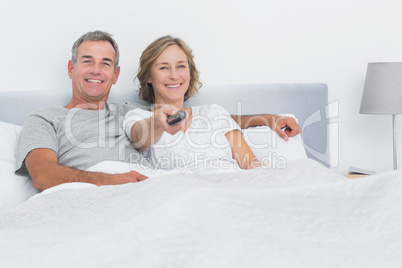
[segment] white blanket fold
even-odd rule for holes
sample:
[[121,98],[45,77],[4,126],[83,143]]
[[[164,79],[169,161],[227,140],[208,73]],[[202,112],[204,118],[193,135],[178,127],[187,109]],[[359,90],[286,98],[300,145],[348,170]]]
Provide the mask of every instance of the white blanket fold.
[[351,180],[334,173],[312,160],[306,159],[290,163],[287,169],[281,170],[258,169],[254,170],[199,174],[167,174],[150,178],[142,182],[122,185],[94,187],[63,187],[36,197],[15,207],[0,212],[0,263],[6,267],[331,267],[398,267],[402,262],[402,172],[392,172],[355,180]]

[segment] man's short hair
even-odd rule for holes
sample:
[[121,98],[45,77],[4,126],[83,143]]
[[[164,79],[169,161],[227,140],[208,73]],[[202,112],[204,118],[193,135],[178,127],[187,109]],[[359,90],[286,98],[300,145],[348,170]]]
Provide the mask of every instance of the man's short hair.
[[86,33],[76,40],[72,48],[72,61],[75,66],[77,59],[77,50],[80,44],[84,42],[85,41],[106,41],[110,43],[113,47],[115,50],[116,55],[115,64],[115,68],[116,70],[119,65],[119,50],[118,46],[116,42],[109,33],[103,31],[97,30],[95,31]]

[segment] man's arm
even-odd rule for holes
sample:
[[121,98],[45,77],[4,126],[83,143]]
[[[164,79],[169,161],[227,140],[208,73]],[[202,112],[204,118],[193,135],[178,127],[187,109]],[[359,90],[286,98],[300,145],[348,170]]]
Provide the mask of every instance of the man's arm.
[[64,183],[71,182],[82,182],[91,183],[97,185],[107,185],[122,184],[130,182],[138,182],[146,179],[147,177],[138,173],[139,172],[132,171],[120,174],[110,174],[84,171],[68,167],[58,164],[58,158],[56,153],[50,149],[35,149],[30,151],[25,159],[25,164],[33,181],[34,187],[40,190],[44,190],[51,187]]
[[259,115],[230,115],[242,129],[249,128],[247,127],[252,127],[264,125],[268,126],[276,132],[277,132],[280,137],[286,140],[290,137],[298,135],[301,131],[299,126],[294,118],[276,115],[264,114]]

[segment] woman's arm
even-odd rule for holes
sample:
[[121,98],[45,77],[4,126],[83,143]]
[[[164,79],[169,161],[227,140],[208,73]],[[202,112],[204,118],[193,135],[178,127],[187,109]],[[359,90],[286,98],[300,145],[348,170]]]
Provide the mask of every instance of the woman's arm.
[[257,158],[242,136],[241,131],[237,129],[225,133],[225,135],[229,142],[232,150],[232,156],[237,162],[239,166],[243,169],[249,169],[259,167],[263,165]]
[[134,146],[137,150],[144,151],[152,145],[156,144],[160,140],[162,136],[165,131],[170,134],[173,135],[179,131],[183,126],[184,121],[178,123],[174,125],[167,124],[167,116],[175,114],[177,111],[176,109],[166,106],[159,109],[153,114],[148,118],[143,119],[136,122],[132,125],[130,135],[131,140]]
[[155,119],[153,114],[150,118],[140,120],[135,123],[131,128],[131,140],[135,148],[140,151],[144,151],[152,145],[158,142],[162,136],[164,131],[160,124],[155,124]]
[[286,140],[290,137],[298,135],[301,131],[299,126],[296,121],[293,117],[288,117],[276,115],[266,114],[259,115],[230,115],[242,129],[258,126],[265,125],[269,126],[272,129],[282,138]]

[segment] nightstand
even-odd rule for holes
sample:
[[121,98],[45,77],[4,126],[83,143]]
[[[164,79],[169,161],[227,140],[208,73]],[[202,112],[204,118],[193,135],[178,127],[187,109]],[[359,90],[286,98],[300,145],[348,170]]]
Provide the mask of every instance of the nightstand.
[[363,169],[350,166],[348,172],[347,177],[352,179],[365,177],[368,176],[375,174],[375,172],[370,170],[365,170]]

